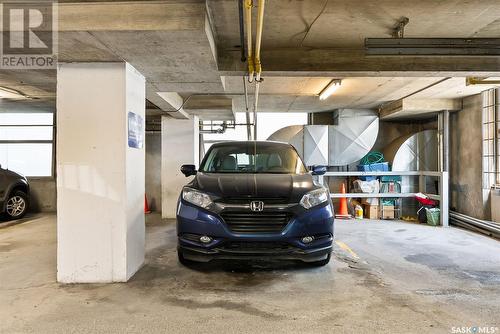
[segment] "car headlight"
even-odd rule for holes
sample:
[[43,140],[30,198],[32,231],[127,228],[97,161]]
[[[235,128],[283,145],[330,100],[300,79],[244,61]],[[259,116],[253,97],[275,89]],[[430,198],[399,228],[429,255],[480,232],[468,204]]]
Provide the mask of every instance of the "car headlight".
[[328,201],[328,197],[329,195],[328,191],[324,188],[320,188],[309,192],[304,195],[300,201],[300,206],[301,204],[304,208],[309,209],[320,204],[325,202]]
[[195,205],[203,208],[207,208],[212,204],[212,200],[210,196],[198,190],[191,188],[185,187],[182,192],[182,198],[186,201]]

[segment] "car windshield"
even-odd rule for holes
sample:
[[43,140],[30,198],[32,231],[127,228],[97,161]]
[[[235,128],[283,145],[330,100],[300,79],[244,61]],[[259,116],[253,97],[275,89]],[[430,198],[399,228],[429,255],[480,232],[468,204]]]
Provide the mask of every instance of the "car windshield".
[[290,145],[273,143],[246,142],[221,145],[216,145],[210,148],[205,157],[200,167],[200,171],[211,173],[265,173],[288,174],[300,174],[308,172],[302,161],[295,150]]

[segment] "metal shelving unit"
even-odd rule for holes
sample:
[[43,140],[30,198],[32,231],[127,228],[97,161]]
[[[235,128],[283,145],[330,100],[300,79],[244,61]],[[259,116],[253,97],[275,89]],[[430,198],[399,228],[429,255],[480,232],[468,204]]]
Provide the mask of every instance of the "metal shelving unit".
[[[355,171],[351,172],[327,172],[318,179],[321,184],[324,184],[324,177],[349,177],[372,176],[390,176],[413,177],[419,177],[419,192],[424,193],[432,199],[439,201],[441,226],[445,227],[449,226],[449,172],[419,171],[400,171],[380,172],[370,171],[364,172]],[[378,193],[374,194],[370,193],[348,193],[344,194],[331,192],[330,194],[331,198],[340,198],[344,197],[349,198],[411,198],[415,197],[416,193]],[[425,177],[437,177],[439,180],[439,194],[431,194],[425,192]]]

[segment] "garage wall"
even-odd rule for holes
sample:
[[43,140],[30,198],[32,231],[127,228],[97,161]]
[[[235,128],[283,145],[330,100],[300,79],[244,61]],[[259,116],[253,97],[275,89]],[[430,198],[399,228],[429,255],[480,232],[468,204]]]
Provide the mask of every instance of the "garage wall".
[[151,211],[161,212],[161,132],[150,132],[146,134],[146,158],[145,188],[148,200],[148,203]]
[[30,212],[55,212],[57,208],[56,181],[54,178],[27,178],[30,185]]
[[490,219],[489,196],[489,190],[482,190],[482,96],[478,94],[463,99],[463,110],[451,114],[450,122],[450,205],[452,209],[464,214],[481,219]]
[[[151,210],[161,212],[161,134],[159,133],[148,133],[146,136],[146,174],[145,187],[148,198],[149,205]],[[30,212],[38,213],[41,212],[56,212],[57,208],[56,178],[28,178],[30,186]]]

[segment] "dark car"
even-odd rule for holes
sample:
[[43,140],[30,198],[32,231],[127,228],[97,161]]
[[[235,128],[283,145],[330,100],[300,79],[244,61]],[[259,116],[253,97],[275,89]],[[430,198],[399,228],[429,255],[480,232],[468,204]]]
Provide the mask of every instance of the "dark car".
[[0,165],[0,203],[1,213],[7,216],[8,219],[17,219],[23,217],[28,210],[29,202],[29,185],[26,177],[12,171],[6,169],[2,169]]
[[331,256],[333,237],[334,212],[328,189],[314,182],[312,175],[325,173],[326,167],[313,167],[312,173],[308,171],[293,146],[285,143],[256,141],[254,142],[225,142],[212,145],[206,154],[197,172],[194,165],[182,165],[181,170],[186,176],[195,175],[194,179],[184,187],[178,201],[177,216],[178,254],[180,262],[184,264],[191,261],[206,262],[215,259],[230,259],[267,260],[272,259],[299,260],[320,266],[328,263]]

